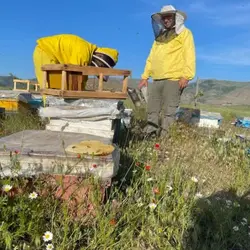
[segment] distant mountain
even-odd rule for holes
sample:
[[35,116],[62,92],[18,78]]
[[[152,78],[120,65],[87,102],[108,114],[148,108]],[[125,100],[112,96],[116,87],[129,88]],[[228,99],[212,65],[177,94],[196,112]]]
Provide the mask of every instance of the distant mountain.
[[[201,103],[207,104],[226,105],[250,105],[250,82],[241,82],[221,80],[211,79],[205,80],[199,80],[199,90],[204,95],[200,97],[197,100]],[[196,91],[196,82],[192,82],[185,90],[182,99],[182,103],[191,103],[194,99]]]
[[[250,105],[250,82],[240,82],[223,80],[209,79],[205,79],[203,80],[199,80],[199,90],[203,95],[198,98],[198,102],[206,104],[227,105]],[[192,81],[184,91],[181,100],[182,103],[189,104],[193,103],[196,91],[196,81]],[[122,77],[111,77],[107,83],[104,83],[104,88],[107,90],[122,90]],[[11,74],[10,76],[0,76],[0,87],[8,88],[13,89],[13,78],[17,78]],[[90,77],[87,83],[87,89],[96,89],[98,85],[98,79],[95,77]],[[128,84],[129,87],[136,88],[138,86],[140,79],[129,79]],[[36,79],[31,79],[29,80],[36,81]]]

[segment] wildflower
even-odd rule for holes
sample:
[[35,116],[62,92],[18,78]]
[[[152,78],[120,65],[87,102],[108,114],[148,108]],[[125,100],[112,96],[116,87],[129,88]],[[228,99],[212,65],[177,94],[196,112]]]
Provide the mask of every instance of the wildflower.
[[141,165],[139,164],[141,163],[137,162],[134,164],[138,167]]
[[155,149],[158,150],[160,149],[160,144],[158,143],[155,144]]
[[146,171],[150,171],[151,167],[148,165],[145,166]]
[[150,210],[153,210],[158,206],[154,203],[150,203],[149,206]]
[[239,231],[239,227],[238,226],[234,226],[233,229],[235,231]]
[[19,150],[15,150],[14,152],[15,154],[19,154],[21,152]]
[[141,203],[140,201],[137,205],[139,206],[137,207],[142,207],[143,205],[142,201]]
[[191,179],[194,183],[198,183],[198,179],[197,178],[193,176]]
[[137,170],[133,170],[132,173],[137,173]]
[[8,185],[4,185],[2,188],[3,191],[7,193],[8,192],[12,189],[12,186],[7,184]]
[[149,178],[148,177],[147,182],[149,182],[153,181],[153,178]]
[[29,194],[29,198],[32,199],[36,199],[38,195],[36,192],[33,192]]
[[248,222],[246,218],[243,218],[241,223],[243,226],[247,225]]
[[110,225],[115,226],[117,222],[116,221],[115,219],[111,219],[110,221]]
[[46,250],[50,250],[54,249],[54,248],[53,244],[49,244],[46,246]]
[[77,158],[81,158],[81,155],[79,154],[77,154]]
[[158,194],[156,195],[160,194],[160,190],[158,188],[154,188],[153,190],[154,194]]
[[229,208],[232,204],[232,201],[230,200],[226,200],[226,203]]
[[43,240],[46,242],[51,241],[53,238],[53,234],[50,232],[48,231],[47,230],[43,236]]
[[97,169],[97,164],[93,164],[90,168],[90,171],[95,171],[96,167]]
[[245,218],[243,218],[242,221],[246,223],[248,223],[248,220]]
[[144,204],[142,202],[142,198],[141,197],[137,199],[137,201],[138,207],[142,207]]
[[197,198],[202,198],[204,196],[200,193],[196,193],[195,196]]

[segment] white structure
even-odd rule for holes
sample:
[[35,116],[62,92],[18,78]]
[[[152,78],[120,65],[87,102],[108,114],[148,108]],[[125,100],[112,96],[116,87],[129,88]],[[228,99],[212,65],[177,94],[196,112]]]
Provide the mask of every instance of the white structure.
[[198,126],[201,127],[215,128],[219,128],[221,124],[223,118],[220,113],[214,112],[201,111]]

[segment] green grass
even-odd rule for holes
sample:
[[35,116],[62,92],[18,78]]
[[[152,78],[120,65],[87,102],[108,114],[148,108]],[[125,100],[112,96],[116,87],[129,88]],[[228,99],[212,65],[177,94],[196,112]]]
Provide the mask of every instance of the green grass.
[[[0,249],[46,249],[47,243],[43,241],[42,236],[47,230],[53,233],[52,243],[56,249],[62,250],[95,249],[134,249],[158,249],[209,250],[250,249],[250,200],[248,196],[250,179],[250,171],[249,158],[245,151],[249,144],[235,140],[226,143],[221,142],[216,134],[206,134],[204,129],[197,129],[181,124],[173,126],[168,137],[157,140],[139,140],[140,129],[138,125],[144,117],[144,110],[139,110],[137,114],[140,118],[133,123],[133,132],[130,131],[128,146],[121,149],[121,164],[120,171],[109,190],[109,197],[106,203],[100,206],[98,198],[99,190],[99,184],[96,179],[90,178],[86,180],[94,186],[94,192],[90,199],[96,207],[95,214],[89,214],[76,219],[68,209],[67,204],[53,198],[53,186],[41,178],[33,178],[33,185],[28,185],[27,180],[20,178],[11,179],[7,178],[0,180],[0,185],[9,184],[16,188],[22,189],[23,193],[5,192],[0,193]],[[4,129],[9,133],[28,128],[39,129],[38,119],[31,116],[21,116],[4,121]],[[227,136],[235,137],[236,129],[230,125],[224,124],[222,130],[225,130]],[[12,154],[11,159],[13,169],[19,167],[19,154]],[[38,197],[33,200],[29,199],[29,194],[34,191],[38,193]],[[241,130],[241,132],[249,134],[249,130]],[[44,190],[48,191],[46,196],[42,196]]]
[[[231,120],[236,118],[237,117],[250,117],[250,106],[245,106],[241,105],[235,106],[225,106],[213,105],[199,104],[198,103],[197,108],[208,111],[212,112],[216,112],[221,113],[221,114],[226,121]],[[194,105],[184,105],[183,103],[182,107],[190,107],[194,108]]]

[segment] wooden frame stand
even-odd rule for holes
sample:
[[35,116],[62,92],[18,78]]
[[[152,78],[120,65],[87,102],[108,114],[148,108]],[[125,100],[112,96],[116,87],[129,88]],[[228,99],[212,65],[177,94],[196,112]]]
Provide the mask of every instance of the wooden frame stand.
[[[30,88],[30,86],[35,86],[35,88],[34,92],[38,92],[39,84],[36,82],[31,81],[29,80],[13,79],[13,85],[14,83],[13,91],[20,91],[29,92],[33,92]],[[27,84],[25,85],[27,85],[26,89],[18,89],[17,87],[17,83]]]
[[[122,70],[106,68],[101,68],[89,66],[81,66],[66,64],[50,64],[42,66],[43,76],[43,85],[41,91],[42,94],[49,95],[58,96],[66,98],[87,98],[110,99],[127,99],[128,95],[127,96],[128,78],[131,74],[131,71],[127,70]],[[122,87],[122,91],[110,92],[112,91],[103,91],[103,76],[123,76]],[[83,89],[84,76],[88,76],[90,75],[99,76],[99,81],[98,90],[94,91],[90,91]],[[49,75],[54,73],[53,72],[61,72],[61,82],[60,89],[54,89],[50,88]]]

